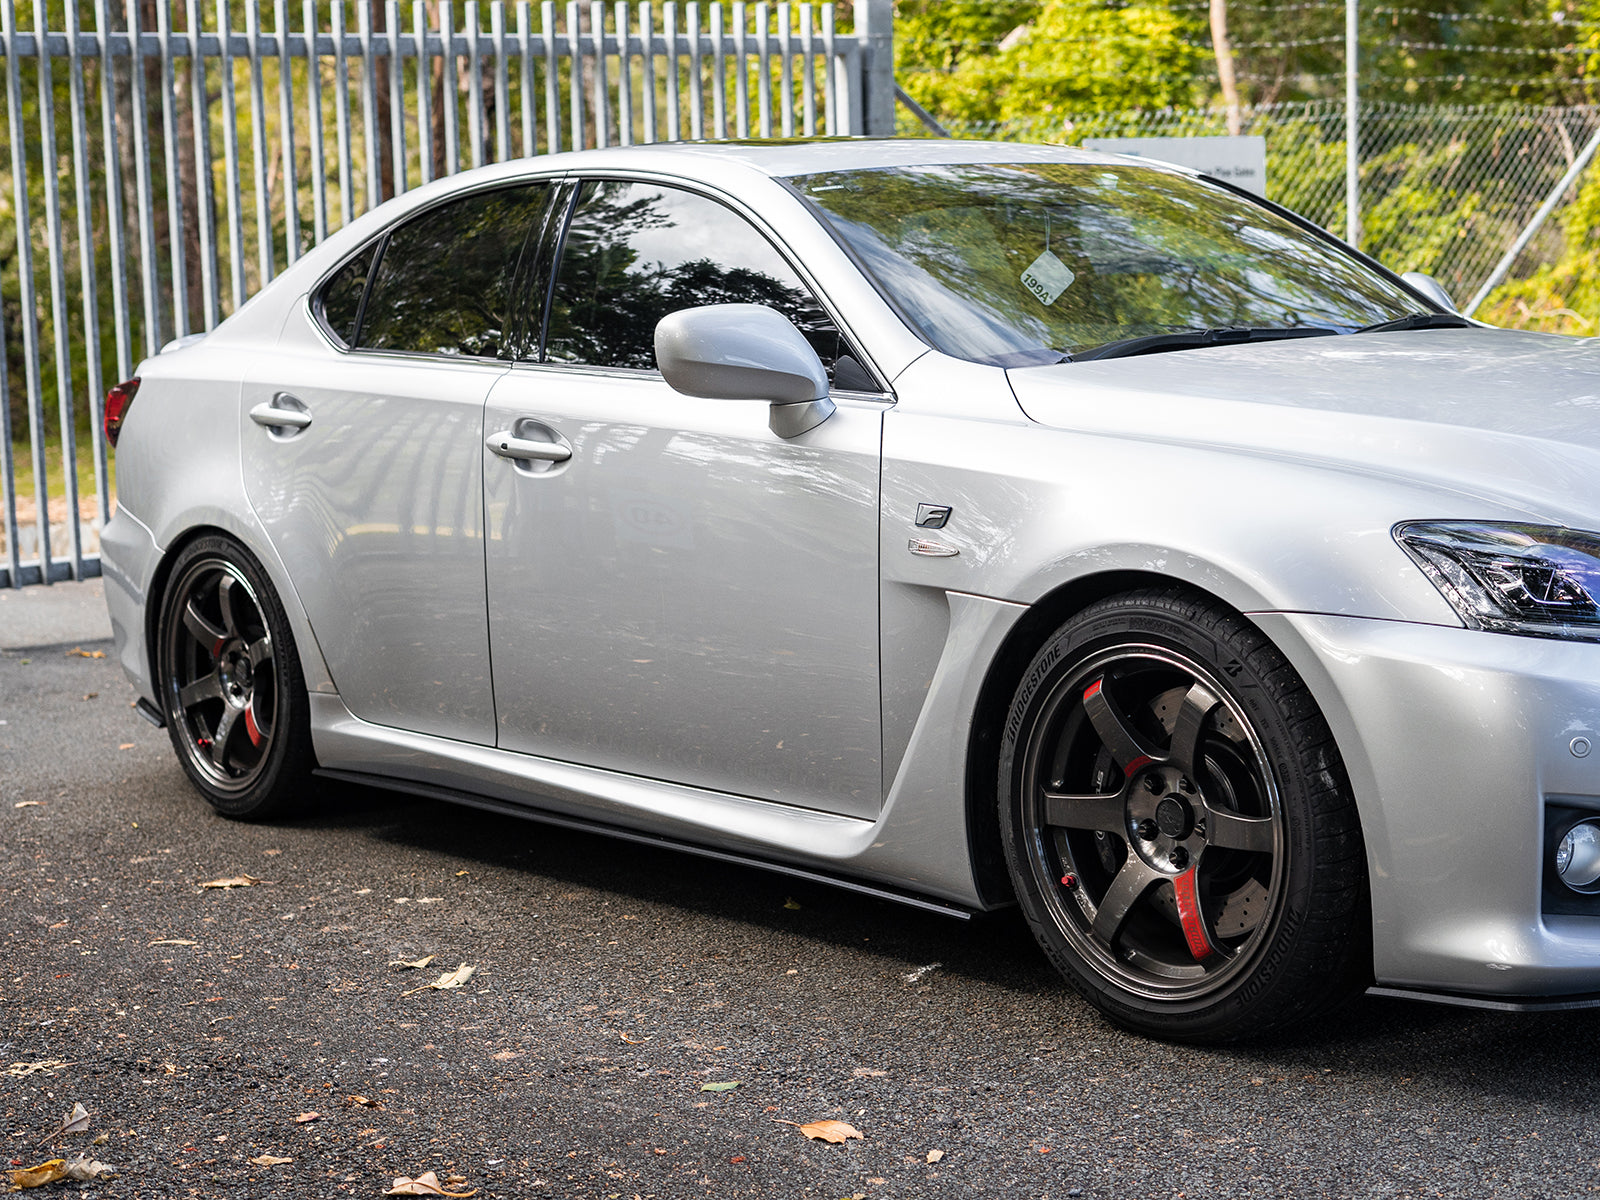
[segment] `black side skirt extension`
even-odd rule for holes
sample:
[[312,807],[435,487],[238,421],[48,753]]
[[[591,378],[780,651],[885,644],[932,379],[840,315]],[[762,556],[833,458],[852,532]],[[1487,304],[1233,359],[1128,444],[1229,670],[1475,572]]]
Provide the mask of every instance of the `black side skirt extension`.
[[747,866],[843,889],[962,920],[969,920],[978,914],[976,909],[850,878],[754,856],[718,850],[665,836],[626,829],[602,822],[558,814],[443,787],[363,773],[333,769],[318,769],[315,774],[324,778],[437,799],[561,827],[608,836],[648,846],[664,848],[732,864]]
[[1517,997],[1501,997],[1425,991],[1402,988],[1375,986],[1366,991],[1367,996],[1391,998],[1503,1012],[1553,1012],[1600,1008],[1600,994],[1583,994],[1539,998]]

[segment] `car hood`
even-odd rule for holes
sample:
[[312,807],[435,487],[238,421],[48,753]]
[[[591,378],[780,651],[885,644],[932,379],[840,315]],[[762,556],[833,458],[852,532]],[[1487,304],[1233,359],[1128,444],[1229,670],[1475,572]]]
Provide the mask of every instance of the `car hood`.
[[1593,524],[1600,519],[1600,341],[1504,330],[1471,328],[1411,331],[1258,343],[1008,371],[1016,397],[1027,417],[1043,425],[1089,433],[1210,446],[1424,483],[1548,521]]

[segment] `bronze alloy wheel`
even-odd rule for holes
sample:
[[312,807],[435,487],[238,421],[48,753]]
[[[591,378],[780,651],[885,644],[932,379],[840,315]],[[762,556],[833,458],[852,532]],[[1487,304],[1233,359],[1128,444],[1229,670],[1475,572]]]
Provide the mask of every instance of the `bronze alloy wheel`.
[[[1353,970],[1351,948],[1363,940],[1356,911],[1364,891],[1359,832],[1332,741],[1305,688],[1266,640],[1240,617],[1180,592],[1124,596],[1093,607],[1058,632],[1036,657],[1012,708],[1004,751],[1002,828],[1019,898],[1043,945],[1066,975],[1111,1018],[1150,1033],[1196,1040],[1222,1040],[1257,1033],[1346,988],[1339,982]],[[1292,959],[1301,976],[1284,971]]]
[[278,600],[253,557],[231,540],[214,536],[196,540],[178,556],[165,592],[157,643],[162,704],[173,743],[189,776],[217,809],[231,816],[262,817],[285,809],[303,794],[310,756],[304,689],[292,638]]

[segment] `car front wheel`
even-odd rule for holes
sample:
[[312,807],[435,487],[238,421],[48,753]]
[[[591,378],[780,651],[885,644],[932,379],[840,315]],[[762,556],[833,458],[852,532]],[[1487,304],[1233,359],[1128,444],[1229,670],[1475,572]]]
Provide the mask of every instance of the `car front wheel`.
[[206,799],[224,816],[261,820],[294,809],[305,797],[315,763],[310,740],[307,698],[296,650],[283,608],[257,561],[241,544],[223,536],[203,536],[183,549],[174,563],[163,598],[157,635],[159,677],[162,705],[173,744],[187,774]]
[[1001,755],[1000,816],[1004,847],[1021,907],[1047,954],[1071,983],[1109,1018],[1130,1029],[1174,1040],[1220,1042],[1259,1036],[1344,999],[1360,986],[1370,968],[1364,852],[1355,806],[1333,738],[1302,680],[1258,630],[1229,609],[1180,589],[1133,592],[1096,603],[1066,624],[1040,649],[1025,673],[1008,715]]

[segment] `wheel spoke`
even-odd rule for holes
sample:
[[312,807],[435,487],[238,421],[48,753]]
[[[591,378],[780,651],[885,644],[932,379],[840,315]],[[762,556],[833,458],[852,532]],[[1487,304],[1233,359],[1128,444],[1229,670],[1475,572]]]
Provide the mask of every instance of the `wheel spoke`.
[[1112,945],[1135,904],[1139,902],[1151,887],[1166,876],[1161,875],[1134,855],[1130,854],[1100,901],[1092,925],[1092,933],[1108,945]]
[[220,771],[227,772],[228,744],[237,729],[241,710],[230,705],[226,706],[212,737],[211,754],[213,765]]
[[1197,883],[1197,867],[1192,867],[1172,880],[1180,922],[1190,951],[1197,961],[1203,960],[1218,952],[1212,937],[1200,905]]
[[214,657],[221,645],[226,639],[226,631],[213,623],[201,613],[195,599],[191,598],[186,604],[183,611],[183,623],[195,639]]
[[258,714],[257,697],[253,695],[244,712],[246,731],[253,745],[259,748],[271,737],[271,725],[260,722]]
[[1126,805],[1121,793],[1105,795],[1071,795],[1045,791],[1043,795],[1045,810],[1045,825],[1071,829],[1096,830],[1114,833],[1126,838]]
[[265,635],[248,645],[247,652],[250,663],[253,669],[272,659],[272,647],[270,635]]
[[223,698],[223,689],[220,681],[215,673],[210,673],[180,688],[179,701],[182,708],[186,710],[208,700],[219,700]]
[[1195,682],[1189,689],[1178,712],[1166,759],[1183,771],[1193,780],[1199,772],[1199,737],[1206,721],[1220,704],[1219,700],[1199,682]]
[[1084,709],[1095,731],[1125,775],[1129,776],[1161,755],[1135,729],[1120,706],[1107,693],[1107,678],[1102,676],[1089,685],[1083,696]]
[[220,575],[217,586],[217,599],[227,634],[231,637],[239,637],[239,629],[233,608],[233,593],[236,581],[232,575],[225,572]]
[[1274,849],[1274,821],[1269,818],[1253,818],[1226,811],[1207,807],[1205,839],[1208,846],[1261,853],[1271,853]]

